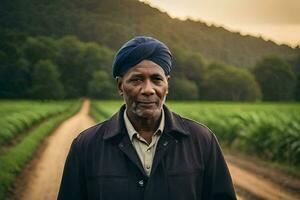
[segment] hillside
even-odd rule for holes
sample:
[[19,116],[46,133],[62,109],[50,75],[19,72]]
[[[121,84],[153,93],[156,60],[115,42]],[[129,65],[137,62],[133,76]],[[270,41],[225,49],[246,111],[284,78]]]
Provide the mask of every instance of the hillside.
[[197,22],[189,20],[183,21],[177,19],[173,19],[166,14],[161,12],[157,9],[136,0],[58,0],[47,1],[45,0],[2,0],[0,3],[0,27],[7,28],[33,36],[40,35],[57,37],[61,37],[67,35],[75,35],[84,41],[94,41],[114,49],[118,49],[122,43],[136,35],[148,35],[156,37],[165,42],[174,50],[197,52],[201,54],[207,59],[211,59],[238,66],[245,67],[251,67],[257,60],[266,55],[275,54],[285,58],[300,53],[300,49],[293,49],[285,45],[278,45],[273,42],[250,36],[243,36],[238,33],[233,33],[228,31],[221,27],[209,26],[202,22]]

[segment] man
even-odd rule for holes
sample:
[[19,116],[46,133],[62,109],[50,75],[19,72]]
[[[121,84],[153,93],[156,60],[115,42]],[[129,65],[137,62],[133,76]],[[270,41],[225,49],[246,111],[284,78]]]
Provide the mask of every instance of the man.
[[89,199],[112,200],[186,200],[236,199],[234,190],[229,172],[218,143],[214,135],[207,127],[171,112],[164,104],[168,91],[171,68],[171,53],[165,44],[153,38],[147,37],[136,37],[123,45],[116,55],[113,66],[113,74],[117,81],[119,93],[124,99],[125,103],[118,112],[108,120],[84,131],[73,142],[66,162],[58,199]]

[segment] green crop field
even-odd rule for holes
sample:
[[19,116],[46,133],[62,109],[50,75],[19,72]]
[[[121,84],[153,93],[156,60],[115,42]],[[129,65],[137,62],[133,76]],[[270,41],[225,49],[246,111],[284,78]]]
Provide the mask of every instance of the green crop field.
[[0,146],[5,145],[15,138],[17,135],[22,133],[34,125],[52,116],[63,112],[71,102],[61,102],[57,103],[56,101],[44,103],[40,102],[22,101],[0,101],[0,116],[1,114],[0,123],[1,130],[0,133]]
[[[256,156],[272,163],[278,163],[284,166],[293,166],[296,170],[300,168],[300,104],[294,103],[231,103],[189,102],[177,102],[168,101],[167,106],[173,111],[177,112],[183,116],[197,121],[209,127],[217,136],[221,143],[226,149]],[[0,101],[0,124],[2,128],[0,131],[0,199],[4,198],[8,189],[12,186],[16,178],[30,159],[45,137],[64,120],[74,114],[80,107],[80,101],[51,101],[47,102],[27,101]],[[96,101],[92,101],[91,114],[98,122],[104,121],[117,112],[122,104],[122,101]]]
[[[208,126],[217,136],[224,147],[249,154],[271,161],[293,166],[300,166],[300,104],[294,103],[220,103],[198,102],[168,102],[167,105],[171,110],[177,112],[183,116],[197,121]],[[92,114],[98,121],[102,121],[114,113],[117,112],[122,102],[118,101],[94,101],[92,105]]]
[[16,177],[22,170],[25,165],[30,159],[45,137],[55,129],[61,122],[75,113],[80,107],[80,101],[58,101],[48,102],[26,101],[0,101],[0,112],[1,116],[0,123],[1,127],[0,134],[0,199],[4,199],[8,190],[14,182]]

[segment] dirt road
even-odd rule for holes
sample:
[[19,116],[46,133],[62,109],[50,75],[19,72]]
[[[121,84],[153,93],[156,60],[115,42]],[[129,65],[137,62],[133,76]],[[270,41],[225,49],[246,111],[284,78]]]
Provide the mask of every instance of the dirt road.
[[40,153],[39,158],[33,160],[34,163],[30,173],[27,173],[28,177],[24,181],[25,186],[19,195],[20,199],[25,200],[52,200],[57,199],[57,192],[59,188],[59,184],[61,179],[63,166],[72,141],[76,136],[79,133],[83,130],[95,124],[95,121],[89,116],[89,112],[90,102],[87,100],[85,100],[80,111],[75,115],[64,122],[57,128],[53,134],[46,139],[44,146],[44,150]]
[[249,172],[229,162],[228,161],[228,166],[233,179],[234,184],[239,187],[245,190],[255,196],[251,198],[277,200],[281,199],[284,200],[296,200],[300,198],[295,196],[294,196],[285,191],[284,188],[280,187],[280,186],[262,178],[257,176],[257,175]]
[[[24,185],[21,190],[17,188],[18,193],[16,199],[33,200],[49,200],[56,199],[65,159],[72,140],[78,133],[94,124],[94,120],[88,115],[90,104],[89,100],[85,100],[81,109],[80,112],[60,125],[52,135],[48,138],[43,146],[45,146],[43,150],[39,153],[39,157],[35,158],[31,164],[31,167],[26,174],[25,179],[18,184],[19,186]],[[278,185],[257,175],[257,174],[246,170],[228,160],[227,161],[235,186],[242,189],[243,193],[238,193],[238,197],[240,200],[255,199],[270,199],[275,200],[279,199],[290,200],[294,200],[299,199],[299,196],[294,196]]]

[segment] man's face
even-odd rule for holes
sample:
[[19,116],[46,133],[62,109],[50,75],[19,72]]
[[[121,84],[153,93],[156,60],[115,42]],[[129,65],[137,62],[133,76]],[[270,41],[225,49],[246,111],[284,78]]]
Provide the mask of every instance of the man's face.
[[121,95],[123,95],[127,108],[128,115],[135,118],[157,118],[161,115],[161,110],[168,92],[168,82],[169,76],[166,76],[163,70],[160,66],[153,62],[148,60],[144,60],[138,64],[127,71],[124,75],[118,82],[118,88]]

